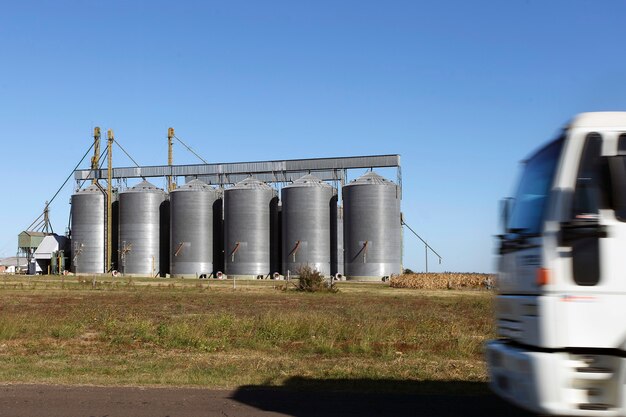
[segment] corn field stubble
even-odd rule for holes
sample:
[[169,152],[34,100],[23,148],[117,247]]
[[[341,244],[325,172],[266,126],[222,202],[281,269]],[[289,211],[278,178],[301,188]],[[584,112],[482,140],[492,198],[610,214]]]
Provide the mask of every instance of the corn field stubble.
[[484,289],[491,288],[495,283],[495,274],[469,273],[448,273],[413,273],[392,277],[389,285],[393,288],[401,288],[424,289],[428,290],[445,289],[465,290],[466,289]]
[[[493,333],[491,309],[493,294],[487,291],[435,291],[396,289],[386,285],[340,283],[338,293],[305,293],[277,290],[271,282],[238,282],[235,290],[230,282],[167,280],[128,280],[106,281],[15,278],[0,280],[0,382],[118,385],[197,386],[216,388],[233,388],[244,385],[280,386],[289,380],[360,380],[485,382],[486,372],[482,357],[482,345]],[[399,387],[389,384],[388,389],[395,392]]]

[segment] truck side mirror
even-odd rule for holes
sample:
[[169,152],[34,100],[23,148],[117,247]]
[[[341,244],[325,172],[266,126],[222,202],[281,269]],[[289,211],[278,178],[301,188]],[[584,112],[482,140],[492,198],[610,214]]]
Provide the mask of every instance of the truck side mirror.
[[561,223],[560,231],[558,237],[560,247],[561,246],[571,246],[577,241],[590,238],[596,239],[609,237],[606,226],[600,225],[595,221],[581,220],[575,220],[573,221]]
[[509,224],[510,216],[514,199],[514,198],[510,197],[501,199],[499,206],[500,212],[500,218],[501,226],[503,233],[506,233]]

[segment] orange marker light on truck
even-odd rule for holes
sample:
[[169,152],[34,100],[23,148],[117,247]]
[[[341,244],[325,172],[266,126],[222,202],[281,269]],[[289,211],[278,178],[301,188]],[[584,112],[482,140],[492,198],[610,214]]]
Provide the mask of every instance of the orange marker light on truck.
[[546,268],[539,268],[538,270],[537,268],[536,279],[536,284],[539,286],[543,286],[549,284],[550,280],[550,270]]

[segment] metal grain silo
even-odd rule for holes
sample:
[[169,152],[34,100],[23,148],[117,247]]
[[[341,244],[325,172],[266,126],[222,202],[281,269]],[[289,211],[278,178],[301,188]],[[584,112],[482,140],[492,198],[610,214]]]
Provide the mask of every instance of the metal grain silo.
[[400,188],[394,183],[373,172],[369,172],[343,187],[342,191],[344,207],[344,244],[345,274],[348,279],[359,280],[378,280],[382,278],[401,273],[401,230],[400,207]]
[[282,255],[282,203],[283,202],[279,201],[276,207],[275,228],[273,238],[274,243],[271,249],[273,255],[274,255],[273,260],[272,271],[280,277],[282,275],[286,275],[286,271],[283,270]]
[[343,207],[337,207],[337,215],[334,219],[331,219],[331,274],[334,276],[339,278],[344,276],[344,255],[343,232]]
[[193,180],[170,192],[170,272],[173,277],[193,277],[210,276],[213,272],[213,205],[217,199],[218,195],[217,191],[205,183],[199,180]]
[[112,242],[111,251],[111,269],[116,271],[119,269],[118,265],[119,225],[119,197],[118,190],[114,189],[113,199],[112,206],[112,223],[111,244]]
[[229,278],[255,278],[261,276],[265,277],[272,273],[271,268],[271,224],[275,219],[277,211],[277,202],[276,191],[266,184],[253,178],[248,178],[238,183],[233,187],[224,190],[224,240],[225,272]]
[[105,272],[105,196],[95,184],[76,192],[71,198],[71,244],[72,272],[79,274],[97,274]]
[[288,270],[292,276],[297,276],[300,269],[304,266],[308,266],[318,271],[324,276],[329,276],[331,272],[331,223],[336,216],[337,205],[336,190],[332,187],[313,175],[307,175],[282,188],[282,253],[283,271],[286,275]]
[[223,203],[223,188],[216,189],[217,197],[213,205],[213,275],[215,276],[219,273],[223,273],[224,269],[224,226]]
[[169,257],[167,250],[169,246],[169,229],[167,225],[169,221],[169,206],[166,193],[147,181],[143,181],[132,188],[119,194],[119,269],[125,274],[154,276],[158,274],[163,275],[167,274]]

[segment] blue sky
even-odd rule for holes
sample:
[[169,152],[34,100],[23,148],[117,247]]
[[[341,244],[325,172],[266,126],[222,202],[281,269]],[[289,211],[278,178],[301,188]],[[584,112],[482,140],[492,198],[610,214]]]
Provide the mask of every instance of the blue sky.
[[[494,270],[494,234],[498,234],[497,201],[512,192],[520,160],[549,138],[574,114],[588,110],[626,110],[626,57],[624,51],[626,3],[619,1],[313,1],[106,1],[76,1],[4,2],[0,7],[0,119],[4,189],[0,213],[0,256],[15,254],[16,235],[32,222],[89,146],[93,127],[114,128],[117,138],[141,165],[165,164],[167,160],[166,135],[169,126],[207,160],[217,162],[401,153],[404,191],[403,208],[407,222],[445,258],[440,266],[430,257],[430,270],[490,272]],[[70,184],[51,206],[54,231],[63,231],[68,223]],[[424,270],[424,246],[405,232],[405,267]],[[197,159],[178,146],[175,163],[197,163]],[[127,166],[132,163],[118,152],[116,165]]]

